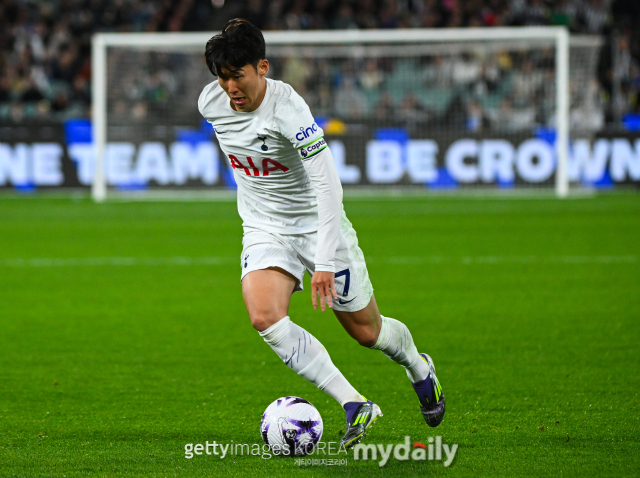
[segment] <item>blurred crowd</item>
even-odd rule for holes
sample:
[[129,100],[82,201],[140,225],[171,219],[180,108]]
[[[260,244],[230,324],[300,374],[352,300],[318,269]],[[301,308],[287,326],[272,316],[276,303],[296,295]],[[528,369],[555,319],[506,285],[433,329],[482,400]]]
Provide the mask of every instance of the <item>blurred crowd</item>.
[[[271,62],[275,70],[274,77],[281,78],[303,94],[315,114],[340,118],[348,122],[371,122],[384,125],[401,125],[410,132],[442,128],[480,132],[490,129],[511,132],[526,130],[536,125],[552,126],[555,121],[555,66],[552,48],[507,51],[503,50],[496,51],[478,44],[467,44],[472,53],[456,55],[424,55],[417,57],[396,58],[391,56],[356,59],[350,58],[305,60],[295,55]],[[593,130],[602,127],[604,119],[601,106],[597,104],[597,85],[584,74],[575,76],[582,87],[574,86],[574,109],[588,105],[574,124],[576,128]]]
[[207,28],[206,18],[210,14],[211,2],[203,0],[1,0],[0,5],[0,121],[22,122],[32,119],[57,120],[73,117],[86,117],[90,112],[91,36],[95,31],[115,31],[122,32],[203,30]]
[[[265,30],[372,28],[418,28],[515,26],[522,25],[565,25],[573,32],[602,36],[604,44],[595,54],[594,74],[585,81],[572,82],[572,122],[580,128],[595,129],[618,121],[628,113],[640,113],[640,43],[638,36],[640,21],[640,2],[633,0],[250,0],[242,1],[202,0],[3,0],[0,4],[0,122],[55,121],[90,115],[91,33],[98,31],[138,32],[145,31],[216,31],[229,18],[241,16]],[[554,64],[552,51],[540,49],[526,53],[496,52],[455,55],[426,55],[415,60],[366,56],[356,61],[308,60],[295,56],[274,57],[272,76],[285,80],[301,92],[319,115],[333,116],[345,120],[403,121],[408,125],[457,125],[476,132],[486,128],[519,130],[536,124],[553,125]],[[162,112],[162,108],[191,89],[197,89],[200,79],[174,74],[179,57],[161,54],[145,54],[118,67],[117,58],[109,60],[110,75],[119,78],[109,102],[110,114],[142,120]]]
[[241,14],[261,28],[274,30],[293,29],[341,29],[364,28],[421,28],[545,25],[567,25],[573,32],[600,34],[609,20],[610,12],[609,0],[563,0],[555,1],[533,0],[346,0],[248,0]]

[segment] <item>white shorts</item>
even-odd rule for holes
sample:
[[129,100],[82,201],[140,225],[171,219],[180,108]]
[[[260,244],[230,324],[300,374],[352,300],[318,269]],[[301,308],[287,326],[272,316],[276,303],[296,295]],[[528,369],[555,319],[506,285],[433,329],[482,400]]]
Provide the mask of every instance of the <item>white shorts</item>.
[[[245,227],[243,239],[243,251],[241,256],[242,278],[250,272],[271,267],[278,267],[284,269],[299,280],[294,291],[303,290],[303,278],[306,270],[312,276],[315,270],[314,258],[316,249],[317,233],[286,235]],[[339,299],[333,301],[335,310],[350,312],[359,311],[367,306],[372,296],[373,292],[362,250],[359,248],[356,233],[343,211],[341,221],[339,244],[336,251],[335,264],[336,271],[335,286]]]

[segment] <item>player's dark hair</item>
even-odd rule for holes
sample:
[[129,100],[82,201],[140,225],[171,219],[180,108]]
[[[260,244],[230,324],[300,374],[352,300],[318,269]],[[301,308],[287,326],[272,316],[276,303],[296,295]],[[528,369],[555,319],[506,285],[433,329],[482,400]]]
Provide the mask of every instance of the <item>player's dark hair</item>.
[[261,31],[247,20],[237,18],[228,21],[221,32],[210,39],[206,44],[205,55],[206,64],[213,75],[223,78],[227,77],[221,72],[225,70],[232,73],[236,72],[247,64],[251,64],[257,70],[257,65],[260,60],[265,59],[266,53],[265,41]]

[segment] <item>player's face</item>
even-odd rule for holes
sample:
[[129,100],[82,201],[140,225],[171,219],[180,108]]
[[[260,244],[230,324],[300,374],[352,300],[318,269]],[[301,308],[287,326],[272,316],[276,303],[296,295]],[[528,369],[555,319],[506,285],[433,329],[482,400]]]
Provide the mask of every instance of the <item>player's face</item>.
[[236,111],[247,112],[253,111],[259,107],[264,97],[266,90],[266,85],[265,76],[269,69],[269,64],[266,59],[260,61],[255,69],[252,64],[248,64],[236,71],[222,70],[222,75],[219,76],[219,84],[225,91],[231,100],[231,105]]

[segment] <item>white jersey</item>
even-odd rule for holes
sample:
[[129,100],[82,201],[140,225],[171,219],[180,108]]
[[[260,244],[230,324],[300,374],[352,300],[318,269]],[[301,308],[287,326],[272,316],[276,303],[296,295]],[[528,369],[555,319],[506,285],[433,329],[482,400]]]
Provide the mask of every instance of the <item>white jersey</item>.
[[199,110],[203,117],[213,125],[220,146],[231,166],[238,186],[238,210],[245,228],[253,228],[280,234],[303,234],[318,230],[318,210],[315,192],[301,160],[311,158],[327,147],[322,130],[316,123],[306,103],[288,84],[266,78],[267,87],[264,99],[258,108],[251,112],[237,112],[231,106],[229,97],[216,80],[205,87],[198,100]]

